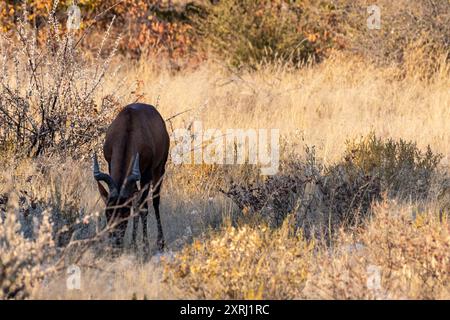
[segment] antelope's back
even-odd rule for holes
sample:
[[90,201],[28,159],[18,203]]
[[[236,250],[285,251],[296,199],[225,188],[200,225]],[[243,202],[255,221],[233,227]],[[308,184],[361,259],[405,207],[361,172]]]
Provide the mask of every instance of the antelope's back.
[[117,116],[108,129],[104,146],[104,155],[110,166],[110,170],[114,179],[121,180],[126,173],[123,168],[129,168],[132,160],[137,152],[140,156],[140,169],[144,171],[164,166],[168,156],[170,140],[165,123],[159,112],[151,105],[138,103],[126,106]]

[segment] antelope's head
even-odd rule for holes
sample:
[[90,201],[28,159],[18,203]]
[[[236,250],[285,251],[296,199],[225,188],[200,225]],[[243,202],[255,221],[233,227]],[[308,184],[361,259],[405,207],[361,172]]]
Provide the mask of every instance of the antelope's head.
[[[132,205],[132,201],[138,190],[137,185],[141,178],[139,163],[139,154],[136,154],[133,161],[131,172],[120,186],[119,186],[108,173],[101,172],[96,154],[94,154],[93,161],[93,174],[98,185],[99,191],[106,205],[106,216],[110,217],[115,214],[121,216],[122,216],[130,212],[130,208]],[[106,183],[108,190],[100,183],[102,181]]]

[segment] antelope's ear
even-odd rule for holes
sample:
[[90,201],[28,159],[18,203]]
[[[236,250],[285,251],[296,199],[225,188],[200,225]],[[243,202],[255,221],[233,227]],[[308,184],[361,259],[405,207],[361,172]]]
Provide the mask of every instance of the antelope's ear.
[[107,204],[108,199],[109,195],[108,192],[103,186],[100,182],[97,182],[99,191],[105,204]]

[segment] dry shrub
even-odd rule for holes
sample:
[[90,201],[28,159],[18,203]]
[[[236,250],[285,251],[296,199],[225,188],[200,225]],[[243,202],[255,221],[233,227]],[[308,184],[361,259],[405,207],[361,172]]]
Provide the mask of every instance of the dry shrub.
[[[338,0],[338,6],[345,18],[345,23],[343,27],[348,48],[383,65],[401,64],[405,63],[409,73],[414,74],[413,68],[409,68],[413,64],[414,70],[418,65],[429,70],[424,70],[429,75],[434,73],[439,67],[440,63],[437,58],[444,53],[448,62],[449,57],[450,41],[450,27],[448,23],[450,19],[450,3],[446,1],[412,0],[391,1],[387,0],[380,0],[375,3],[367,0],[357,1]],[[381,30],[371,30],[366,25],[366,21],[369,16],[366,8],[375,4],[380,8],[381,20]],[[416,57],[421,59],[412,59],[411,55]]]
[[[85,5],[83,10],[87,12],[91,19],[100,13],[105,12],[100,19],[101,25],[99,29],[106,29],[108,20],[116,16],[118,23],[114,31],[124,35],[118,48],[126,57],[147,59],[149,55],[153,57],[169,59],[174,67],[179,67],[176,63],[181,62],[183,58],[188,58],[194,50],[193,44],[195,40],[193,36],[190,18],[191,15],[196,15],[202,10],[201,5],[194,1],[188,3],[156,0],[126,0],[119,3],[112,0],[92,0],[90,6]],[[95,44],[87,40],[85,46],[95,48]]]
[[[118,23],[111,28],[113,33],[123,35],[118,46],[119,50],[127,57],[138,58],[142,56],[148,58],[148,54],[155,56],[173,59],[183,58],[193,51],[193,40],[189,16],[202,10],[201,5],[194,2],[189,3],[155,0],[84,0],[80,1],[35,0],[31,1],[25,1],[29,14],[26,20],[37,27],[37,37],[39,42],[44,43],[51,38],[45,30],[45,26],[48,14],[54,7],[56,17],[65,23],[60,27],[64,30],[69,8],[72,4],[76,4],[81,10],[81,22],[80,29],[84,31],[91,29],[90,33],[81,40],[81,45],[88,51],[95,54],[101,44],[102,34],[109,29],[110,20],[115,19]],[[22,1],[7,0],[0,3],[0,32],[8,32],[14,29],[17,22],[23,14]]]
[[[86,177],[92,171],[84,166],[76,167],[74,160],[64,161],[41,157],[32,161],[26,160],[4,168],[5,172],[0,175],[0,298],[26,298],[32,295],[32,291],[46,279],[50,279],[57,274],[64,274],[68,265],[75,264],[81,266],[82,259],[88,252],[97,257],[108,254],[107,236],[116,225],[99,220],[96,199],[97,191],[92,180]],[[82,263],[92,268],[97,268],[97,260],[93,259]]]
[[449,215],[450,213],[450,178],[445,178],[441,180],[440,180],[436,187],[437,187],[436,196],[437,204],[440,211],[441,215],[445,214]]
[[419,211],[418,208],[401,206],[394,203],[384,202],[375,208],[375,214],[363,232],[341,233],[337,245],[331,253],[327,250],[323,250],[312,265],[311,273],[305,294],[311,298],[344,299],[448,299],[450,295],[450,228],[448,217],[440,219],[438,213],[428,210]]
[[[48,40],[42,45],[37,42],[37,30],[28,23],[26,9],[23,14],[23,18],[17,22],[15,33],[17,39],[2,35],[0,42],[0,52],[2,60],[0,64],[1,73],[0,78],[0,148],[31,156],[37,156],[47,152],[68,153],[75,155],[75,151],[92,147],[91,142],[102,135],[106,128],[109,112],[117,103],[113,95],[104,93],[102,86],[109,68],[115,49],[103,59],[103,44],[107,42],[109,34],[107,32],[95,59],[91,60],[85,59],[78,45],[78,40],[74,32],[64,32],[55,15],[58,1],[50,12],[44,29],[48,35]],[[100,92],[100,101],[96,101]],[[110,75],[114,77],[114,70]]]
[[49,264],[55,257],[55,247],[52,238],[52,226],[49,220],[49,215],[44,212],[42,222],[39,227],[35,227],[33,240],[26,239],[20,232],[20,225],[18,221],[18,209],[19,207],[17,194],[11,193],[9,198],[6,212],[0,212],[0,299],[22,299],[28,297],[33,286],[45,276],[50,270]]
[[429,195],[430,186],[438,165],[443,156],[442,154],[434,153],[429,145],[424,153],[417,146],[415,142],[409,142],[402,139],[396,140],[390,138],[383,140],[372,133],[364,137],[351,141],[347,141],[346,150],[344,154],[345,164],[348,167],[360,168],[365,175],[378,177],[382,183],[383,191],[388,192],[391,197],[407,198],[416,200],[425,198]]
[[72,235],[76,240],[88,238],[96,234],[96,220],[94,216],[98,211],[97,203],[99,199],[91,196],[96,194],[97,190],[90,175],[92,171],[85,166],[76,167],[76,161],[57,158],[49,158],[41,157],[33,161],[27,160],[17,160],[10,164],[6,164],[4,168],[5,172],[0,178],[0,207],[0,213],[6,214],[6,204],[10,196],[10,189],[14,190],[18,198],[17,217],[22,236],[28,239],[35,239],[34,229],[41,224],[45,214],[49,217],[52,223],[51,236],[57,246],[64,246],[68,244]]
[[257,226],[243,225],[235,228],[231,227],[198,239],[173,256],[164,260],[164,271],[163,282],[174,296],[195,299],[402,299],[448,299],[450,295],[450,257],[448,253],[450,248],[450,225],[447,217],[440,220],[437,213],[428,209],[420,211],[415,207],[401,206],[393,202],[385,201],[374,207],[374,214],[365,228],[346,231],[341,229],[332,248],[323,242],[306,241],[301,234],[296,234],[289,225],[293,223],[291,215],[286,221],[282,228],[274,230],[261,225]]
[[364,175],[361,170],[352,169],[348,170],[341,165],[337,165],[327,169],[316,163],[314,149],[307,149],[308,158],[306,162],[301,160],[289,163],[289,167],[284,169],[280,173],[258,182],[249,184],[241,183],[232,184],[225,194],[233,200],[241,209],[261,217],[275,227],[280,226],[289,213],[294,213],[296,226],[304,229],[305,235],[313,237],[329,237],[335,228],[342,225],[352,226],[360,224],[368,214],[372,201],[376,200],[381,198],[380,179]]
[[274,230],[263,225],[255,226],[245,225],[227,228],[196,240],[173,256],[163,260],[164,269],[163,282],[175,297],[198,299],[387,299],[448,299],[450,295],[449,287],[450,281],[450,227],[447,218],[440,219],[438,214],[428,209],[420,211],[415,207],[401,206],[393,202],[385,201],[374,207],[374,214],[364,229],[341,230],[332,247],[322,242],[307,242],[301,234],[295,234],[292,229],[293,217],[289,216],[282,228]]
[[[82,12],[82,31],[92,27],[96,30],[82,41],[83,47],[96,52],[101,41],[97,37],[108,29],[109,21],[115,16],[119,24],[112,31],[124,35],[119,45],[121,52],[127,57],[149,59],[147,57],[168,58],[173,69],[178,70],[182,67],[190,67],[205,59],[204,43],[208,44],[219,57],[227,59],[232,65],[253,68],[264,62],[288,62],[321,61],[333,50],[345,50],[352,53],[356,52],[383,65],[406,64],[402,73],[417,76],[412,70],[419,64],[428,77],[437,71],[442,64],[439,59],[442,54],[448,62],[450,29],[448,25],[450,8],[448,1],[413,0],[401,0],[397,1],[379,0],[375,4],[381,8],[381,30],[370,30],[367,26],[368,13],[367,8],[375,3],[365,0],[360,1],[342,0],[327,1],[321,0],[295,1],[280,0],[272,1],[227,0],[215,1],[196,0],[188,1],[155,0],[84,0],[77,3]],[[31,13],[28,20],[41,29],[52,6],[57,5],[56,15],[65,21],[67,17],[67,8],[72,2],[52,0],[25,1]],[[20,1],[7,0],[0,3],[0,32],[9,32],[22,14]],[[39,32],[38,39],[45,41],[49,35]]]
[[312,243],[306,242],[300,234],[294,237],[287,222],[284,227],[276,230],[260,225],[255,227],[245,226],[239,228],[229,227],[213,235],[198,239],[175,255],[173,259],[164,260],[165,267],[163,282],[169,286],[173,292],[184,298],[209,299],[285,299],[299,297],[305,283],[308,267],[307,262],[312,253]]
[[[97,257],[106,252],[103,240],[113,227],[107,225],[102,229],[93,230],[89,236],[82,239],[73,236],[74,227],[79,227],[86,222],[81,222],[74,226],[69,224],[61,226],[61,221],[55,221],[62,216],[56,214],[54,208],[46,207],[36,208],[37,213],[32,217],[31,225],[24,225],[23,216],[26,205],[28,199],[23,195],[19,197],[15,192],[10,190],[7,197],[1,196],[0,203],[6,200],[5,210],[0,209],[0,299],[23,299],[31,297],[36,289],[46,281],[57,275],[65,274],[69,265],[79,265],[86,254],[90,253]],[[82,264],[91,268],[98,268],[96,259]],[[64,242],[60,241],[61,235],[65,236]],[[71,233],[65,234],[72,227]],[[32,230],[24,230],[25,226]],[[30,233],[26,236],[25,231]]]
[[415,200],[427,198],[441,155],[433,153],[429,146],[425,154],[412,142],[379,139],[373,133],[363,138],[348,142],[343,161],[327,167],[317,162],[314,148],[306,148],[306,160],[293,156],[287,158],[282,165],[280,173],[262,180],[233,182],[224,193],[234,201],[241,210],[248,210],[265,218],[274,226],[279,226],[290,212],[295,214],[297,226],[305,229],[305,235],[330,237],[336,227],[344,226],[348,227],[361,225],[370,214],[372,202],[381,199],[383,193],[401,199]]
[[274,1],[260,0],[223,0],[209,7],[206,15],[199,22],[198,30],[215,53],[224,58],[234,67],[254,68],[263,63],[277,62],[299,64],[308,61],[320,61],[327,53],[328,49],[335,45],[335,37],[337,25],[335,8],[331,5],[320,1],[308,1],[296,2],[281,0]]

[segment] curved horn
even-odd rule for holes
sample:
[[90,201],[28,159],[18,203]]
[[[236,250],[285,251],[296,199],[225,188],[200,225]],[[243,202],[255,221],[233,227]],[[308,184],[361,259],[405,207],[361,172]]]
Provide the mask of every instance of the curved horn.
[[139,181],[141,178],[140,170],[139,165],[139,153],[137,153],[133,161],[133,164],[132,169],[130,174],[127,178],[126,180],[126,184],[133,183]]
[[101,172],[100,170],[98,161],[96,153],[94,153],[93,160],[93,174],[96,181],[104,181],[108,186],[110,194],[110,198],[112,196],[117,196],[118,191],[115,183],[110,175]]
[[139,164],[139,153],[137,153],[134,160],[132,169],[131,176],[133,176],[136,180],[137,181],[141,179],[140,169]]
[[127,177],[123,186],[124,187],[123,192],[128,193],[130,192],[130,189],[133,184],[141,180],[141,176],[139,164],[139,153],[137,153],[133,161],[132,169],[130,175]]

